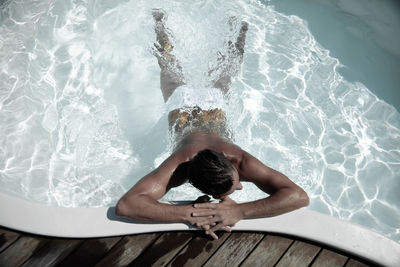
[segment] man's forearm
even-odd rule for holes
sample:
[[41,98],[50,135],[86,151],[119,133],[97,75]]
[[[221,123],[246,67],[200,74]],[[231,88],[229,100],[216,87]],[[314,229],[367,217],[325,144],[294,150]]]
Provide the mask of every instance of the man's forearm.
[[173,205],[159,202],[155,200],[149,198],[145,196],[141,196],[133,199],[121,199],[118,203],[116,209],[116,215],[130,218],[136,220],[142,221],[163,222],[189,222],[191,210],[191,206],[187,205]]
[[301,190],[294,190],[291,188],[282,188],[269,197],[260,200],[249,202],[239,204],[239,208],[244,219],[245,218],[254,218],[276,216],[308,205],[309,201],[307,194]]

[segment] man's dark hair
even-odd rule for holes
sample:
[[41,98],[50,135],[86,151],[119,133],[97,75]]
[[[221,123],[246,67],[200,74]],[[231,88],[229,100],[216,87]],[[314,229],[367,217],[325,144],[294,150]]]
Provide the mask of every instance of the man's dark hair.
[[209,149],[206,149],[199,152],[191,161],[187,169],[188,179],[191,184],[206,194],[214,196],[222,195],[223,194],[230,190],[233,184],[233,172],[234,168],[232,164],[223,154]]

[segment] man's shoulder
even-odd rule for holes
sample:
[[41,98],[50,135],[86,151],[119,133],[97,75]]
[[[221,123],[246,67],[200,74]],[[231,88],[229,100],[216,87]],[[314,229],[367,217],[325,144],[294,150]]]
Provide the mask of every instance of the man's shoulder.
[[188,161],[192,159],[201,149],[200,147],[193,145],[185,145],[187,146],[183,146],[174,152],[173,153],[171,156],[182,162],[183,161]]
[[229,154],[238,158],[240,158],[244,155],[245,151],[237,145],[236,145],[232,143],[226,143],[222,144],[217,148],[226,154],[229,155]]

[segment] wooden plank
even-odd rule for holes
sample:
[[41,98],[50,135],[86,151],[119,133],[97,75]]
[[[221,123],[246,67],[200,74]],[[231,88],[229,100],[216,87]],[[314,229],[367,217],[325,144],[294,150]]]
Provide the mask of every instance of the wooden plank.
[[53,239],[49,242],[48,242],[21,266],[36,267],[34,266],[43,267],[48,267],[57,265],[59,263],[69,254],[83,242],[83,240],[73,239],[62,239],[56,238],[58,239]]
[[30,257],[48,241],[48,239],[39,237],[31,236],[22,236],[5,250],[0,254],[0,266],[19,266],[23,263]]
[[299,241],[295,241],[293,244],[279,261],[276,266],[294,266],[298,267],[303,266],[307,266],[312,262],[313,258],[317,255],[321,248],[317,246],[306,243]]
[[258,245],[255,250],[251,253],[241,265],[242,266],[250,266],[248,267],[257,266],[273,266],[282,256],[288,248],[294,241],[290,239],[282,237],[271,235],[267,235]]
[[167,264],[194,236],[194,232],[173,232],[171,233],[165,233],[148,249],[143,253],[133,262],[131,266],[154,266],[163,266]]
[[0,228],[0,253],[4,250],[16,240],[20,235],[19,233],[13,231],[7,230],[3,228]]
[[145,234],[129,236],[126,236],[119,241],[106,255],[101,261],[96,264],[96,266],[125,266],[132,262],[135,258],[139,256],[146,248],[160,236],[160,233],[153,233],[149,234]]
[[89,239],[84,241],[82,245],[65,259],[61,263],[58,267],[81,266],[93,266],[102,259],[105,255],[116,243],[122,239],[122,237],[107,237],[109,238]]
[[256,233],[249,233],[235,232],[237,233],[232,233],[229,237],[210,259],[206,262],[205,266],[229,266],[231,267],[239,265],[252,250],[256,245],[264,236],[264,234]]
[[224,232],[217,232],[218,240],[213,240],[211,237],[207,236],[202,232],[197,232],[195,238],[193,238],[177,256],[173,260],[168,266],[172,267],[187,266],[202,266],[207,260],[219,247],[229,236],[231,234]]
[[367,265],[361,262],[354,259],[350,259],[345,266],[348,267],[367,267],[370,265]]
[[323,249],[316,259],[312,265],[314,267],[319,267],[338,266],[344,266],[348,258],[348,257],[345,256],[332,251],[327,249]]

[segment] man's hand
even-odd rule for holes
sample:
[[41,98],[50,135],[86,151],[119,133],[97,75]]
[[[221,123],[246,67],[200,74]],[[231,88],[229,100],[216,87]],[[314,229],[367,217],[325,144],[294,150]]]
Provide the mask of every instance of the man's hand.
[[230,232],[230,226],[234,226],[239,220],[243,218],[243,215],[237,203],[228,197],[226,197],[219,203],[197,203],[193,206],[197,209],[192,214],[193,217],[201,217],[196,223],[195,225],[202,228],[206,230],[206,234],[210,235],[217,240],[217,237],[214,231],[220,230],[224,230]]
[[[216,224],[218,223],[213,223],[210,225],[202,225],[201,228],[206,231],[205,232],[206,234],[211,236],[212,237],[216,240],[218,239],[218,236],[212,231],[210,231],[211,227],[218,225]],[[225,226],[218,230],[222,230],[227,232],[231,232],[231,228],[229,226]]]

